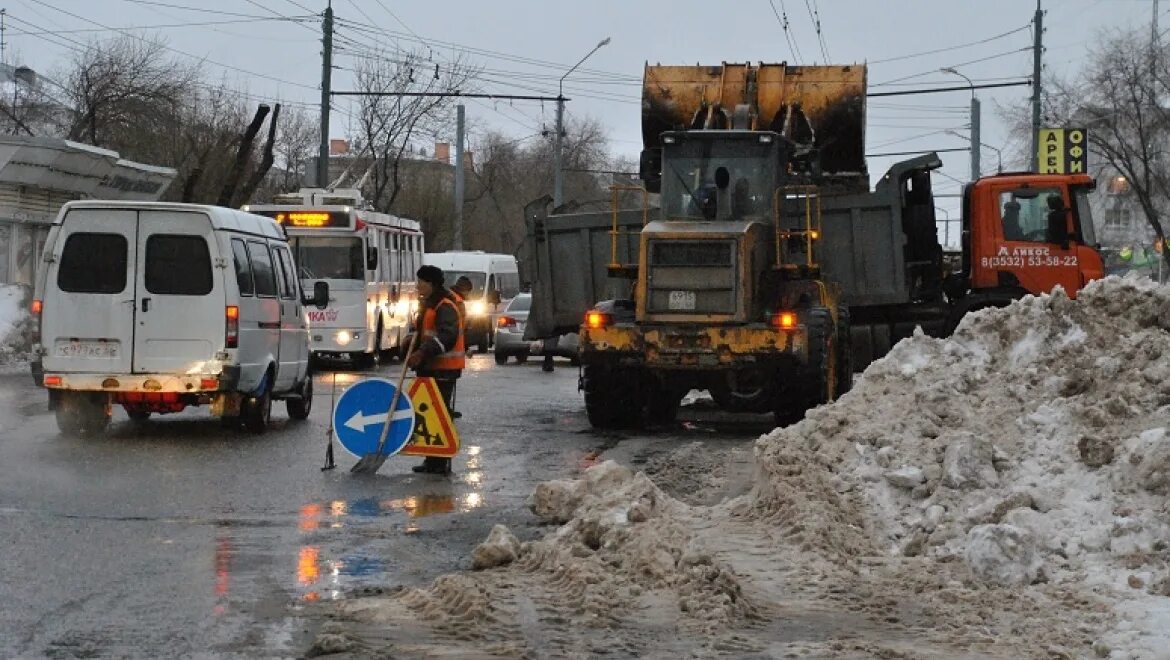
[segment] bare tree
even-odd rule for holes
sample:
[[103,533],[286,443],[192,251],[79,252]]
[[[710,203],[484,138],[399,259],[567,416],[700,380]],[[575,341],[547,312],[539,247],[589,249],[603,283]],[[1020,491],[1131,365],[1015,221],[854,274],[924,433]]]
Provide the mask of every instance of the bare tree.
[[[1153,45],[1142,30],[1103,33],[1087,60],[1087,67],[1073,78],[1066,80],[1055,79],[1050,82],[1045,114],[1055,125],[1086,126],[1091,155],[1106,169],[1125,177],[1130,191],[1160,243],[1165,244],[1165,235],[1160,217],[1170,206],[1170,55],[1170,49]],[[1170,266],[1170,250],[1162,250],[1163,257]]]
[[[395,55],[376,53],[359,59],[356,69],[356,84],[359,91],[383,95],[360,97],[358,114],[359,134],[355,142],[360,144],[370,162],[370,200],[379,210],[390,211],[401,191],[403,157],[412,152],[412,141],[417,135],[444,132],[452,125],[452,110],[455,100],[447,95],[467,88],[477,71],[460,58],[444,66],[433,64],[416,52]],[[416,96],[394,95],[400,93],[420,94]]]
[[[517,139],[490,132],[478,143],[475,170],[469,178],[466,206],[464,210],[465,242],[470,248],[515,254],[520,248],[525,235],[524,206],[535,199],[552,191],[554,179],[554,144],[551,135],[533,135]],[[608,187],[612,178],[608,172],[614,168],[608,155],[606,135],[601,123],[591,120],[567,122],[564,143],[566,209],[607,209],[610,201]]]
[[64,133],[67,138],[121,151],[126,144],[136,142],[143,133],[149,134],[167,122],[179,102],[188,97],[199,79],[199,68],[167,56],[162,42],[126,36],[122,36],[100,43],[95,43],[75,57],[65,83],[71,108],[67,115]]

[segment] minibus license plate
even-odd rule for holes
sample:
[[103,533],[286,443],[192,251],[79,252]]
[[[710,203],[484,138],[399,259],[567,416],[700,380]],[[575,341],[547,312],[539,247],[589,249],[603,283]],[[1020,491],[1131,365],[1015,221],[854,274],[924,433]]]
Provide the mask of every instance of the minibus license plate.
[[118,344],[109,342],[87,341],[72,341],[70,342],[62,342],[57,345],[57,355],[61,357],[106,358],[113,358],[118,356]]

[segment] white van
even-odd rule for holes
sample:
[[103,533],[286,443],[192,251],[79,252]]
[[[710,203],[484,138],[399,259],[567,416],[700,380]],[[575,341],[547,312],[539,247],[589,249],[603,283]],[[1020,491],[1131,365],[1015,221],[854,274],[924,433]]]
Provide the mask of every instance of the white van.
[[313,382],[308,366],[308,330],[301,305],[328,303],[328,285],[317,286],[312,300],[303,299],[286,237],[273,219],[219,207],[149,202],[82,201],[65,204],[49,231],[32,305],[39,325],[32,373],[48,391],[61,432],[95,434],[106,428],[113,404],[121,404],[133,420],[144,420],[154,413],[177,412],[190,405],[208,404],[229,425],[241,424],[257,434],[267,429],[273,399],[285,399],[290,417],[303,420],[310,414]]
[[480,251],[449,251],[440,253],[428,253],[424,255],[424,264],[436,266],[444,271],[445,287],[451,288],[462,275],[468,277],[473,287],[466,300],[465,343],[467,347],[476,345],[479,352],[485,352],[490,346],[493,337],[496,317],[509,301],[519,293],[520,285],[517,262],[514,256],[505,254],[493,254]]

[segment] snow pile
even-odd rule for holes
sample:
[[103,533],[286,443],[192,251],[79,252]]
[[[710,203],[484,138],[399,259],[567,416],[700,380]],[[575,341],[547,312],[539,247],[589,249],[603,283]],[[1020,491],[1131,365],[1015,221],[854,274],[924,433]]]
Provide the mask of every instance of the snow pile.
[[1074,302],[1060,291],[967,316],[953,337],[943,340],[917,335],[900,343],[887,357],[873,364],[850,393],[835,404],[812,411],[804,422],[766,435],[756,446],[761,471],[749,504],[753,517],[800,522],[805,546],[846,563],[864,553],[930,560],[916,570],[951,571],[956,562],[966,567],[968,583],[992,589],[1036,590],[1105,599],[1118,621],[1110,634],[1096,641],[1095,653],[1155,657],[1170,646],[1170,435],[1170,289],[1141,278],[1109,278],[1090,284]]
[[[382,629],[396,629],[422,623],[428,627],[421,647],[400,641],[392,649],[405,654],[432,652],[437,643],[444,653],[515,656],[536,650],[541,654],[575,656],[604,652],[624,656],[639,655],[656,643],[660,618],[691,631],[692,639],[703,640],[729,627],[759,618],[735,575],[713,557],[698,538],[689,507],[662,492],[645,476],[607,460],[586,470],[580,479],[541,483],[529,501],[530,509],[546,522],[561,524],[541,540],[518,544],[504,526],[495,526],[486,542],[475,549],[472,560],[476,568],[501,567],[476,573],[444,575],[425,588],[403,588],[386,598],[362,598],[338,604],[344,617]],[[542,626],[536,646],[518,628]],[[623,630],[617,638],[604,634],[605,630]]]
[[31,318],[27,311],[26,288],[16,285],[0,285],[0,364],[26,360],[31,342]]

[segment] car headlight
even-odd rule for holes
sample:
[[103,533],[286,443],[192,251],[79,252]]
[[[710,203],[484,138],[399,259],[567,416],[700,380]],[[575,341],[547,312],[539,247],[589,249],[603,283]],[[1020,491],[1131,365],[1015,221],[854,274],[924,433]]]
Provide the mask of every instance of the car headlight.
[[345,330],[342,330],[336,333],[336,340],[338,344],[344,346],[348,344],[353,338],[351,335],[351,333]]
[[477,316],[484,316],[487,312],[487,306],[485,302],[480,300],[470,302],[467,306],[467,310],[470,315]]

